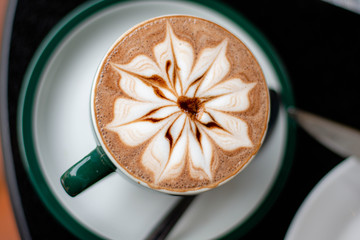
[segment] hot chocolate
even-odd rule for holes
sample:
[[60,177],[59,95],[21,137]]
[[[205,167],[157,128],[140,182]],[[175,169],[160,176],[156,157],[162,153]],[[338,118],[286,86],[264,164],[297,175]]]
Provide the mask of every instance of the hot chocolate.
[[218,25],[206,20],[189,16],[166,16],[147,21],[131,29],[116,42],[106,56],[96,80],[94,107],[98,130],[108,151],[121,167],[135,178],[147,184],[152,188],[180,192],[214,187],[238,173],[258,151],[266,131],[269,111],[268,89],[261,68],[250,51],[237,37]]

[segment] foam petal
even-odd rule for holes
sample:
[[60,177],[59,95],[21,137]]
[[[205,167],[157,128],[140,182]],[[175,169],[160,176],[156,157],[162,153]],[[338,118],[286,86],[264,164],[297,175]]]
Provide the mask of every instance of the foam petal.
[[[173,119],[178,116],[174,116],[169,123],[153,138],[148,146],[145,151],[142,157],[142,161],[143,165],[149,169],[154,174],[155,182],[159,183],[163,180],[169,178],[175,178],[180,175],[184,167],[185,163],[184,159],[185,157],[184,150],[187,146],[187,138],[186,134],[184,130],[186,131],[187,125],[184,120],[184,118],[177,118],[177,120]],[[181,131],[177,131],[177,135],[171,136],[171,141],[168,135],[172,133],[170,129],[173,127],[177,128],[179,127]]]
[[201,96],[207,98],[215,97],[214,98],[205,103],[205,107],[223,111],[238,112],[245,111],[250,106],[250,101],[248,95],[249,91],[257,84],[255,83],[244,83],[241,79],[235,78],[237,79],[231,79],[221,83],[215,86]]
[[173,106],[164,106],[160,104],[156,105],[153,103],[147,103],[136,101],[130,99],[118,98],[115,103],[114,114],[114,119],[105,127],[109,130],[116,132],[124,143],[130,146],[136,146],[144,142],[157,133],[169,120],[178,110],[178,108]]
[[200,129],[196,127],[198,129],[194,129],[189,132],[188,136],[189,140],[189,152],[190,158],[189,156],[190,161],[189,167],[190,173],[193,178],[202,180],[207,179],[212,180],[211,165],[212,155],[213,151],[212,146],[206,134]]
[[228,72],[230,67],[230,65],[226,57],[227,40],[223,40],[219,45],[213,48],[207,48],[202,51],[184,88],[188,90],[186,94],[188,97],[199,96],[208,89],[216,84],[223,79]]
[[205,122],[199,125],[216,143],[219,147],[227,151],[231,151],[241,147],[251,147],[253,144],[249,137],[248,132],[248,125],[241,119],[222,112],[214,110],[208,110],[208,113],[211,117],[205,119],[213,119],[213,121]]
[[117,68],[117,70],[121,76],[119,83],[120,88],[129,96],[140,101],[152,102],[157,103],[161,103],[167,100],[168,101],[176,102],[176,98],[174,94],[164,88],[152,84],[152,83],[142,80],[134,75],[122,70]]

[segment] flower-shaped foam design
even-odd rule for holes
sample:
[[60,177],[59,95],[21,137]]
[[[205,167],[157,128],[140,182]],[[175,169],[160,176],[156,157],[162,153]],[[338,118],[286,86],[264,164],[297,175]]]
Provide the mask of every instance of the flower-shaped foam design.
[[112,67],[120,74],[119,86],[127,96],[117,98],[114,107],[114,118],[106,127],[110,130],[116,132],[122,141],[129,146],[136,146],[149,141],[142,157],[142,164],[154,174],[154,178],[157,183],[169,178],[175,178],[181,174],[187,164],[191,178],[212,180],[213,176],[211,165],[215,144],[225,151],[232,151],[242,147],[251,147],[252,143],[248,135],[248,126],[245,121],[228,113],[235,112],[240,112],[248,109],[250,103],[248,96],[249,91],[254,87],[255,83],[245,83],[239,78],[225,79],[230,69],[230,64],[226,56],[226,51],[228,42],[226,38],[215,47],[202,49],[195,62],[194,50],[191,44],[177,37],[168,23],[165,40],[153,48],[153,55],[156,61],[145,55],[139,55],[127,64],[118,64],[112,63]]

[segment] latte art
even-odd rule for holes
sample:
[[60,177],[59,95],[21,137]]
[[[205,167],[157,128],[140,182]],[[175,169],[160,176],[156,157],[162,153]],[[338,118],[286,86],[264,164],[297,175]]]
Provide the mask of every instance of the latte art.
[[[209,44],[202,47],[175,32],[174,26],[189,24],[210,24],[196,17],[194,23],[187,21],[190,17],[179,16],[177,17],[165,17],[152,25],[161,24],[165,36],[154,44],[149,44],[147,51],[140,53],[123,63],[109,57],[106,65],[109,69],[101,74],[103,75],[111,73],[113,83],[118,89],[111,92],[120,92],[108,104],[113,107],[108,123],[100,125],[104,138],[109,134],[120,140],[120,145],[125,149],[137,149],[136,154],[122,163],[123,156],[131,156],[127,150],[118,153],[110,148],[116,142],[110,142],[109,147],[117,159],[130,172],[154,188],[177,189],[181,191],[217,184],[232,175],[244,165],[258,149],[266,127],[268,107],[259,108],[259,99],[253,104],[249,94],[259,85],[258,89],[266,87],[261,72],[256,74],[261,77],[255,81],[249,81],[248,76],[238,73],[234,74],[234,62],[230,62],[227,56],[229,52],[229,43],[234,44],[234,36],[227,34],[214,44]],[[245,114],[248,109],[260,111],[265,110],[261,117],[259,133],[260,137],[254,139],[254,120]],[[227,175],[219,172],[225,165],[230,170]],[[98,117],[103,107],[97,104]],[[240,158],[234,166],[228,165],[233,163],[236,157]],[[129,34],[128,40],[137,36]],[[256,112],[249,115],[260,115]],[[264,98],[266,103],[267,91]],[[97,121],[102,122],[100,116]]]

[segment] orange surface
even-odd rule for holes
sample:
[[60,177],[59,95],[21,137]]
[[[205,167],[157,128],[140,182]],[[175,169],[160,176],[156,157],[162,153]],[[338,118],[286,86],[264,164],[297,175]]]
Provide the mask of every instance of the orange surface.
[[[1,140],[0,143],[0,239],[9,240],[15,240],[20,239],[12,209],[9,193],[7,188],[4,169],[3,162],[3,157],[1,147]],[[7,7],[7,0],[0,0],[0,47],[1,45],[2,35],[5,16],[6,11]]]

